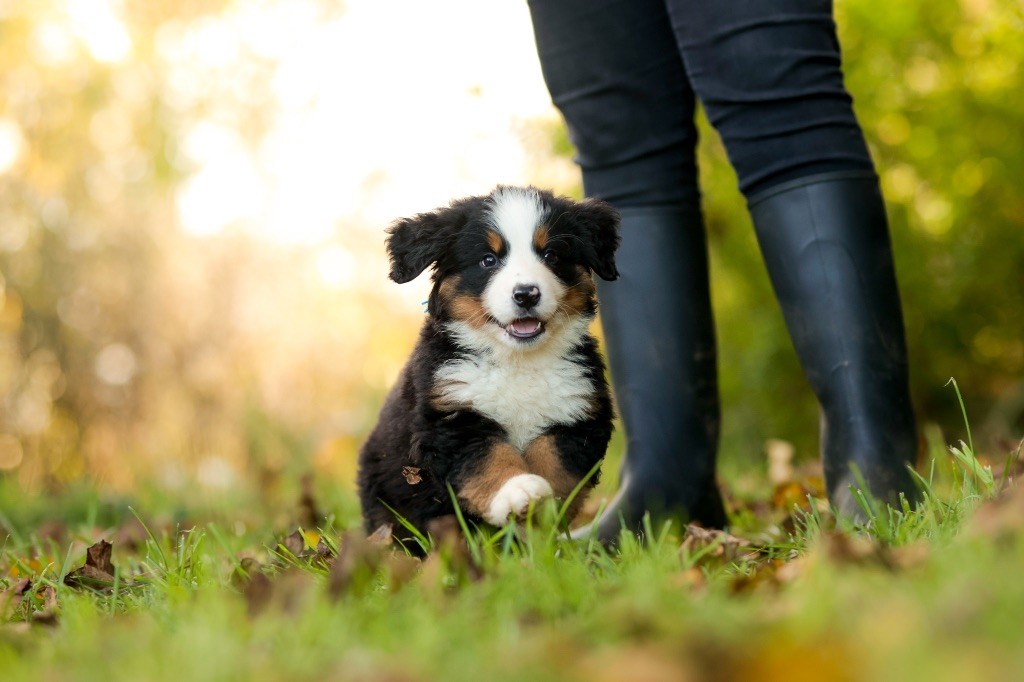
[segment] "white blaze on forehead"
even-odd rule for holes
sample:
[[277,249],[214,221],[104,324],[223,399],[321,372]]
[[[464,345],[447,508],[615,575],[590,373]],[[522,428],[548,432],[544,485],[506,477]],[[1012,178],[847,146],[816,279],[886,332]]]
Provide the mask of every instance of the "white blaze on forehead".
[[538,194],[534,191],[520,188],[503,188],[492,193],[493,205],[489,212],[491,222],[502,234],[511,246],[522,246],[531,251],[534,231],[544,220],[546,212]]
[[539,254],[534,249],[534,233],[547,217],[547,209],[536,191],[522,188],[501,188],[491,196],[493,204],[489,212],[490,223],[502,234],[507,246],[507,251],[499,272],[490,280],[483,297],[486,306],[491,314],[504,325],[523,315],[521,308],[515,305],[512,296],[514,289],[521,285],[533,285],[539,288],[541,295],[540,302],[532,313],[544,321],[554,314],[565,290],[564,286],[545,265]]

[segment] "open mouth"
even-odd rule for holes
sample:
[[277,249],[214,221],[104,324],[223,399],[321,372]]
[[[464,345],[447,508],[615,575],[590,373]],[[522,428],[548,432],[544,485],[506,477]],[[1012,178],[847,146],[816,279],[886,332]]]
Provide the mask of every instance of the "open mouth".
[[511,336],[520,340],[528,340],[538,336],[544,331],[544,324],[537,318],[528,317],[514,320],[505,327],[506,332]]

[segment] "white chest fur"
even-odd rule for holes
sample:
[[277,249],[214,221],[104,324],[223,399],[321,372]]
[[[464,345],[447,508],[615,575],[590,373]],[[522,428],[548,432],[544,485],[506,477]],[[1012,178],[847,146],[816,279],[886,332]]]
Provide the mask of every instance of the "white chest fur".
[[593,386],[583,367],[567,358],[542,355],[538,357],[509,358],[469,357],[448,362],[439,368],[435,374],[440,394],[444,401],[464,406],[496,421],[507,431],[510,444],[521,452],[535,438],[551,425],[572,423],[586,417],[591,407]]

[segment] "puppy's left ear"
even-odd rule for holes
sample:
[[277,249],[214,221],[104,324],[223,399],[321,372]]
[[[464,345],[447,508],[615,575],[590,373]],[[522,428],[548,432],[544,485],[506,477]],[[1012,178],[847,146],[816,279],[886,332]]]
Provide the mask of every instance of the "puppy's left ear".
[[603,201],[590,198],[575,205],[574,210],[578,223],[586,238],[584,242],[584,253],[587,264],[598,276],[607,281],[615,280],[619,276],[614,259],[614,255],[620,243],[619,227],[620,219],[619,213],[609,204]]

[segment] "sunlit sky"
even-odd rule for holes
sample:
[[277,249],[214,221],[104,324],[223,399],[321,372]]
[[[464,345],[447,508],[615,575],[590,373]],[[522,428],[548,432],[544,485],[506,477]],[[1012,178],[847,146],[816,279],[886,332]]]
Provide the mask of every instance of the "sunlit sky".
[[486,191],[499,182],[516,183],[527,179],[526,157],[516,127],[526,120],[555,117],[536,57],[526,4],[520,0],[447,0],[429,3],[416,0],[351,0],[337,16],[325,17],[311,4],[294,0],[274,2],[240,2],[218,17],[162,30],[156,46],[187,90],[199,74],[243,68],[253,55],[277,64],[269,86],[277,111],[268,133],[256,150],[248,148],[231,121],[198,121],[184,140],[184,151],[197,170],[180,191],[177,202],[183,229],[204,235],[235,225],[287,242],[318,242],[351,225],[382,226],[403,215],[432,208],[454,197]]

